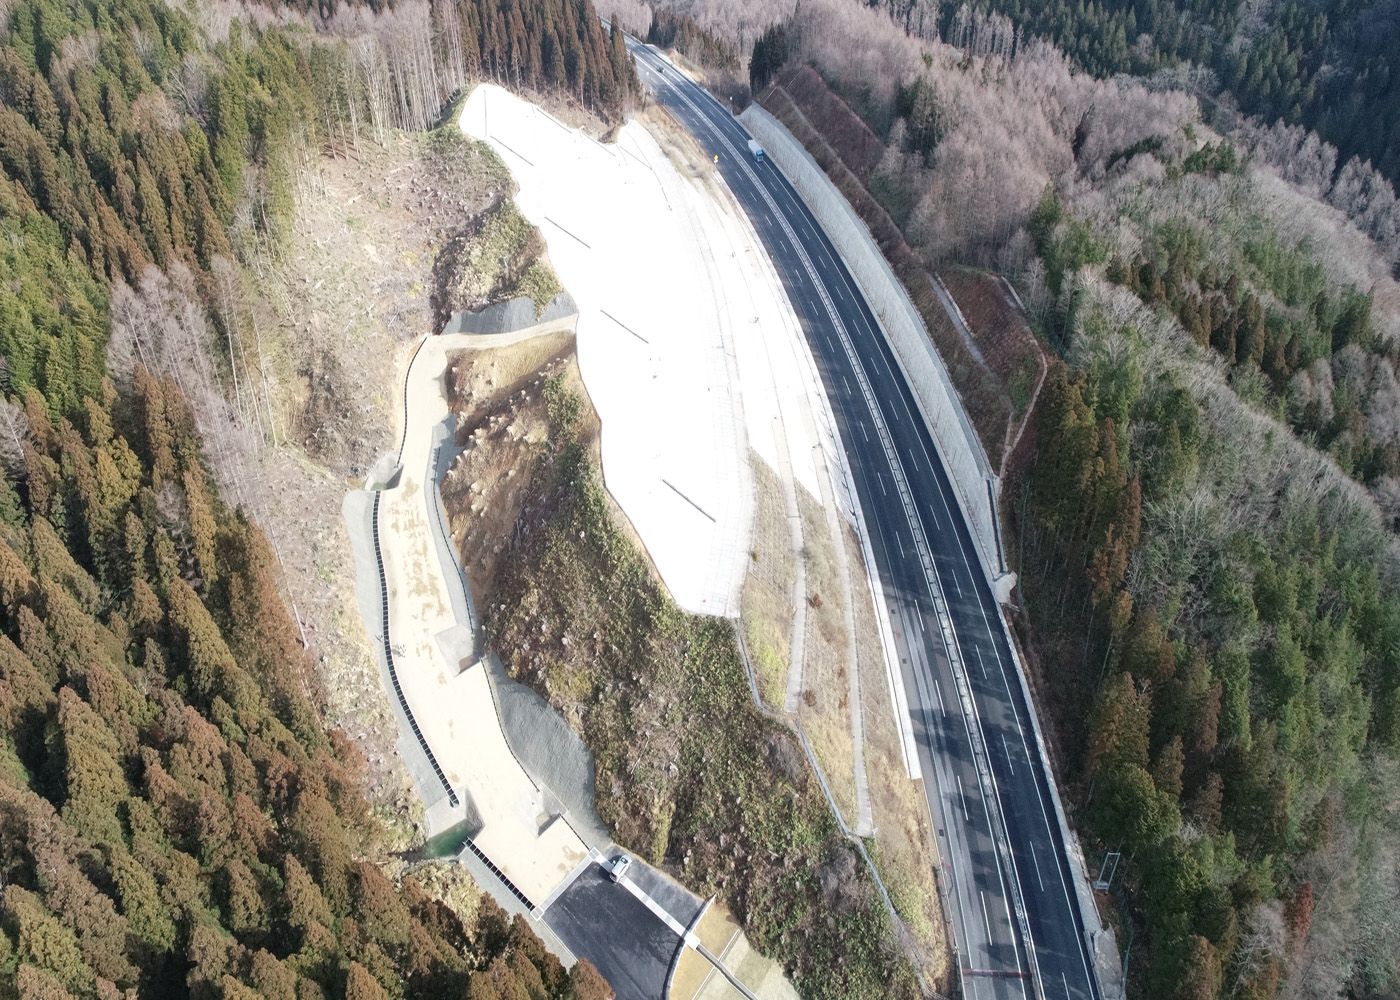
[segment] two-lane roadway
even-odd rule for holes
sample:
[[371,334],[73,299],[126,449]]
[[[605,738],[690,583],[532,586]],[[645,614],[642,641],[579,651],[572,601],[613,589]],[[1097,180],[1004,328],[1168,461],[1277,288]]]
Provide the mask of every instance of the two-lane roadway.
[[730,112],[648,46],[628,40],[643,79],[658,101],[710,154],[769,252],[817,361],[849,461],[891,617],[931,812],[938,831],[943,883],[964,993],[971,998],[1032,997],[1100,1000],[1073,881],[1075,877],[1052,807],[1048,770],[1033,736],[1030,713],[994,598],[940,458],[895,356],[869,307],[834,246],[795,190],[771,161],[755,162],[747,150],[748,133]]

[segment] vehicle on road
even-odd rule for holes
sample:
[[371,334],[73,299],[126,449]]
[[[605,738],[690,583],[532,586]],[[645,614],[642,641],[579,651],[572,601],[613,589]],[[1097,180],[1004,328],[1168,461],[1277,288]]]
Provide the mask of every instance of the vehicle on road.
[[608,876],[611,881],[615,883],[619,882],[624,874],[626,874],[632,863],[630,856],[621,854],[614,858],[608,871]]
[[[1078,893],[1073,837],[1062,832],[1053,807],[1053,778],[1034,736],[1033,707],[960,501],[891,342],[838,249],[787,177],[777,169],[752,170],[761,146],[727,108],[686,77],[667,73],[654,88],[657,102],[708,148],[720,150],[719,171],[756,230],[785,284],[824,381],[870,533],[876,568],[889,595],[892,630],[916,736],[916,751],[933,817],[945,831],[949,926],[958,952],[958,976],[964,995],[989,1000],[1025,1000],[1027,996],[1071,1000],[1103,1000]],[[654,66],[662,59],[645,44],[628,43],[643,65]]]
[[747,143],[748,149],[755,162],[763,163],[765,159],[765,154],[761,145],[755,140],[749,139]]

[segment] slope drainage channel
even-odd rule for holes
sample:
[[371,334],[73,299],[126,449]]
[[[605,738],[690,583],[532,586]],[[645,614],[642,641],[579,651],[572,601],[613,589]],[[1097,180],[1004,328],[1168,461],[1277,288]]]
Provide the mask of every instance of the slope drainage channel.
[[386,577],[379,538],[379,514],[381,493],[376,490],[372,510],[372,523],[375,557],[380,581],[382,622],[381,639],[391,681],[396,697],[414,735],[448,797],[450,805],[454,808],[460,805],[460,800],[447,778],[421,731],[405,696],[398,678],[389,635],[389,607]]
[[[400,684],[389,637],[389,607],[386,576],[379,537],[379,511],[382,492],[376,490],[372,507],[372,530],[376,563],[380,581],[382,626],[381,639],[390,679],[401,709],[412,731],[448,798],[449,803],[454,809],[460,805],[460,799],[450,783],[420,729]],[[535,904],[479,847],[469,834],[463,844],[531,913],[535,910]]]

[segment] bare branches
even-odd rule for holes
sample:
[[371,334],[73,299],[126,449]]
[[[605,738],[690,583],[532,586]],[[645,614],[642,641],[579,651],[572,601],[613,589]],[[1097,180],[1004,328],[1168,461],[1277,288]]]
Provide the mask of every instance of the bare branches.
[[[173,379],[192,406],[210,463],[222,487],[241,503],[244,495],[244,473],[248,461],[263,446],[263,425],[248,416],[256,411],[256,401],[244,406],[225,390],[225,360],[220,358],[215,331],[209,326],[191,273],[181,264],[174,264],[168,274],[152,266],[143,273],[137,289],[120,282],[114,286],[111,303],[112,327],[107,356],[109,370],[118,381],[127,381],[138,365]],[[222,275],[223,293],[227,297],[228,264],[214,272]]]
[[1377,242],[1392,265],[1400,264],[1400,203],[1390,182],[1370,164],[1353,157],[1342,169],[1327,196],[1329,202],[1341,210],[1364,232]]
[[789,0],[687,0],[656,0],[657,9],[688,14],[714,34],[734,40],[742,52],[747,52],[763,30],[793,13],[794,4]]
[[946,41],[972,55],[982,57],[989,56],[1004,59],[1014,57],[1017,40],[1017,30],[1009,18],[1002,14],[971,8],[964,2],[957,9],[951,23]]
[[625,29],[638,37],[646,37],[653,16],[651,6],[641,0],[601,0],[595,5],[602,16],[615,20]]
[[0,397],[0,465],[6,470],[12,472],[23,462],[25,447],[30,437],[29,425],[23,409],[7,399]]

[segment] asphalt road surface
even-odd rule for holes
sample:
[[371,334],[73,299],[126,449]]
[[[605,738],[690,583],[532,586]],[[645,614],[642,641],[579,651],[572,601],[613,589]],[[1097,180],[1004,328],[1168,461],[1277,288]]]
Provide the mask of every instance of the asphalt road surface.
[[[542,918],[574,954],[589,959],[610,983],[619,1000],[663,1000],[670,963],[681,945],[681,938],[623,885],[612,883],[600,865],[590,864],[547,909]],[[636,862],[627,877],[639,872],[643,866]]]
[[[896,639],[929,801],[943,859],[941,878],[951,900],[950,922],[966,997],[977,999],[1028,997],[1100,999],[1072,881],[1074,877],[1052,808],[1048,772],[1034,741],[1029,712],[993,597],[936,449],[895,359],[857,285],[817,221],[772,162],[756,163],[747,151],[748,133],[721,104],[674,69],[651,48],[629,41],[645,85],[709,155],[718,155],[718,167],[771,255],[822,373],[865,516]],[[939,606],[952,626],[945,636]]]

